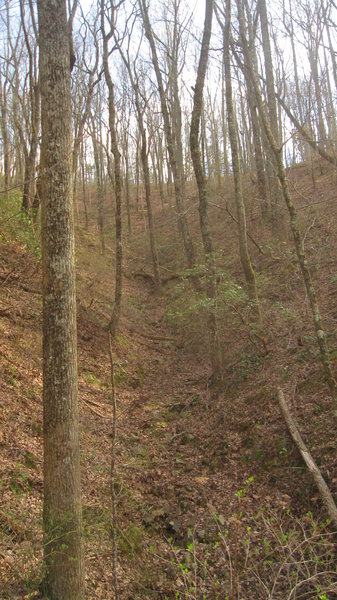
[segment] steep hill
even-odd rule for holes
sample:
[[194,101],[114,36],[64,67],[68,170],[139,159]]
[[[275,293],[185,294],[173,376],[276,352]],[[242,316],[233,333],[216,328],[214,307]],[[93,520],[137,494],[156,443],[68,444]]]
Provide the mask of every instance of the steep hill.
[[[263,320],[257,324],[244,295],[235,224],[228,211],[235,212],[231,202],[231,182],[224,183],[225,194],[211,190],[211,214],[216,245],[219,250],[219,325],[224,347],[224,378],[220,386],[212,381],[208,353],[205,308],[194,295],[178,244],[174,212],[168,205],[155,211],[160,261],[164,283],[161,293],[154,292],[144,214],[133,212],[133,235],[125,241],[123,317],[114,349],[116,394],[118,407],[115,490],[117,497],[118,527],[118,575],[121,599],[168,599],[179,598],[234,599],[337,598],[335,539],[323,505],[285,426],[276,399],[276,388],[281,385],[304,438],[336,499],[337,493],[337,445],[331,402],[321,369],[307,299],[291,240],[280,242],[271,236],[269,226],[260,222],[251,181],[245,183],[252,257],[257,273]],[[38,598],[42,571],[42,446],[41,307],[40,262],[31,251],[30,239],[17,238],[14,223],[11,230],[1,218],[0,269],[0,365],[2,376],[0,391],[0,486],[2,499],[0,509],[0,599]],[[112,596],[110,476],[112,413],[107,325],[113,302],[113,275],[114,257],[111,224],[107,226],[107,255],[101,256],[98,236],[92,220],[89,231],[77,228],[79,390],[87,598],[104,599]],[[337,316],[335,301],[337,291],[335,173],[317,168],[316,187],[313,191],[308,168],[299,165],[289,175],[300,216],[304,244],[314,276],[330,345],[332,365],[336,373],[337,341]],[[189,219],[201,264],[202,258],[196,201],[192,188],[189,201]]]

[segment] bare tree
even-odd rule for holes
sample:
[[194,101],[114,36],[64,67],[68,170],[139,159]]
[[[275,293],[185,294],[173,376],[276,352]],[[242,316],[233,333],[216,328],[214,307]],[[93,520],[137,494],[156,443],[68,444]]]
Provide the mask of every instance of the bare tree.
[[[243,46],[247,61],[247,66],[254,86],[259,112],[270,147],[274,155],[277,167],[277,173],[280,183],[284,200],[288,210],[290,220],[290,224],[296,252],[302,273],[306,291],[310,304],[315,332],[326,379],[331,395],[333,401],[334,413],[337,417],[337,385],[331,369],[329,354],[326,337],[321,316],[316,292],[306,258],[303,245],[297,218],[297,212],[290,193],[282,156],[282,148],[274,138],[270,123],[263,103],[260,89],[249,56],[247,40],[242,38]],[[239,9],[239,18],[243,20],[243,11]],[[241,8],[241,0],[238,0],[238,7]]]
[[201,233],[203,242],[206,263],[208,271],[207,295],[211,303],[211,307],[208,320],[211,340],[211,355],[213,372],[215,379],[220,379],[222,374],[221,361],[221,354],[217,328],[216,313],[216,292],[215,269],[212,238],[208,215],[207,202],[207,186],[205,174],[203,169],[199,141],[200,125],[203,101],[203,91],[208,59],[209,50],[212,26],[213,6],[213,0],[206,0],[206,9],[203,36],[201,46],[199,62],[196,81],[194,88],[193,107],[191,120],[190,137],[190,150],[198,189],[199,199],[199,212]]
[[40,89],[37,70],[37,41],[35,37],[37,33],[34,11],[31,8],[30,15],[34,37],[33,42],[30,37],[26,22],[24,0],[20,0],[21,21],[23,29],[26,47],[28,55],[29,107],[28,113],[30,122],[29,149],[25,149],[25,169],[22,207],[27,215],[31,206],[32,206],[35,192],[35,165],[37,156],[40,124]]
[[11,24],[11,14],[9,0],[6,0],[4,4],[4,10],[0,12],[0,19],[3,24],[6,42],[1,54],[0,83],[0,109],[1,129],[4,177],[5,189],[8,190],[10,184],[10,180],[13,175],[13,168],[16,160],[16,171],[21,173],[21,153],[14,157],[14,147],[19,150],[19,144],[14,143],[19,138],[15,125],[19,120],[17,116],[18,110],[18,99],[15,94],[13,89],[18,90],[18,65],[22,55],[21,32],[22,28],[21,21],[18,29],[16,41],[13,43],[12,29]]
[[167,149],[169,157],[169,161],[173,179],[178,217],[178,222],[179,230],[183,241],[188,267],[193,268],[195,261],[195,254],[192,240],[190,234],[185,212],[184,201],[181,182],[181,173],[178,166],[177,158],[172,129],[163,80],[162,73],[160,68],[155,40],[150,21],[146,0],[139,0],[139,4],[141,11],[145,33],[150,45],[153,66],[155,71],[158,87],[163,118]]
[[[113,38],[115,27],[116,11],[119,6],[110,1],[100,0],[101,30],[103,41],[103,69],[108,91],[109,128],[111,139],[111,148],[114,159],[114,175],[113,182],[115,193],[116,252],[115,291],[114,307],[110,322],[110,329],[112,337],[114,340],[118,326],[120,317],[122,297],[122,261],[123,257],[122,236],[122,188],[121,157],[118,145],[116,121],[115,101],[114,92],[114,85],[111,77],[109,65],[109,41]],[[108,27],[106,31],[106,23]]]
[[[73,88],[72,92],[73,106],[74,134],[74,139],[72,160],[73,176],[73,192],[74,202],[76,202],[76,195],[78,162],[80,149],[83,139],[85,127],[90,115],[91,106],[93,101],[95,87],[100,83],[102,72],[98,72],[99,51],[97,33],[98,27],[99,15],[96,14],[92,23],[84,17],[83,10],[81,16],[82,25],[79,30],[78,34],[80,41],[75,50],[77,57],[76,61],[79,66],[73,78]],[[81,48],[81,54],[78,53]]]
[[252,266],[248,249],[245,208],[243,199],[237,137],[237,130],[235,120],[235,116],[232,93],[231,65],[230,46],[231,24],[231,4],[230,0],[226,0],[226,7],[225,18],[225,22],[220,18],[218,19],[223,31],[224,63],[225,69],[226,98],[228,130],[231,148],[234,183],[234,191],[237,214],[239,241],[240,257],[247,285],[249,298],[258,306],[258,300],[255,274]]
[[101,253],[105,255],[105,238],[104,215],[105,187],[104,158],[103,140],[102,139],[103,101],[101,91],[98,91],[96,98],[96,108],[95,113],[91,112],[90,117],[90,124],[91,140],[93,149],[96,177],[97,201],[97,221],[101,247]]
[[[155,287],[159,289],[161,284],[160,279],[160,274],[158,256],[155,237],[153,213],[152,209],[149,160],[149,152],[147,136],[144,120],[144,112],[148,105],[144,89],[141,89],[140,75],[142,75],[142,71],[137,64],[137,55],[135,61],[131,65],[130,52],[130,42],[132,34],[132,29],[129,36],[128,52],[124,53],[119,44],[118,46],[123,62],[127,70],[130,82],[133,90],[137,121],[139,130],[141,146],[140,151],[143,174],[145,191],[145,197],[148,221],[149,228],[150,244],[154,276]],[[138,55],[139,47],[136,54]]]
[[[268,116],[273,136],[278,145],[280,142],[280,133],[275,92],[274,72],[269,27],[269,22],[266,3],[266,0],[258,0],[258,8],[260,19],[266,80],[267,104]],[[284,235],[284,212],[282,209],[282,198],[277,173],[277,167],[273,151],[270,149],[269,159],[270,163],[269,180],[270,178],[270,193],[272,200],[271,206],[272,212],[273,222],[275,229],[279,234]]]

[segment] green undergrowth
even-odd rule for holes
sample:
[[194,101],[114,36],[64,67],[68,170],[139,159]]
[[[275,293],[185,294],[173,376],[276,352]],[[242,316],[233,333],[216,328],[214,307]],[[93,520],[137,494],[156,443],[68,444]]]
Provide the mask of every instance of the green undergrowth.
[[0,210],[0,238],[6,242],[16,242],[23,245],[29,253],[34,255],[37,260],[41,260],[40,226],[38,221],[36,224],[31,217],[26,215],[22,210],[22,192],[19,190],[10,191],[7,198],[5,194],[1,199]]
[[[210,276],[206,264],[198,264],[192,269],[185,270],[178,283],[168,299],[166,307],[166,319],[170,327],[180,332],[186,344],[192,346],[196,350],[204,350],[205,344],[209,345],[209,328],[208,324],[210,315],[214,315],[218,323],[219,331],[230,323],[232,331],[241,318],[245,319],[244,315],[248,315],[253,308],[243,287],[239,284],[225,271],[221,268],[217,268],[214,276],[216,283],[216,298],[212,299],[207,296],[207,288]],[[192,282],[198,279],[200,290],[196,289]]]
[[[313,600],[333,600],[337,593],[336,549],[335,536],[328,521],[317,522],[309,512],[301,518],[294,516],[289,509],[284,507],[276,512],[266,508],[262,509],[255,515],[248,514],[245,501],[250,494],[251,477],[242,489],[237,492],[237,510],[229,519],[220,514],[214,513],[210,515],[207,523],[203,522],[188,531],[183,544],[172,538],[167,539],[167,550],[172,570],[172,595],[164,596],[166,600],[173,598],[188,600],[229,600],[236,597],[245,600],[277,600],[281,598],[309,598]],[[156,547],[151,546],[152,554],[157,555]]]

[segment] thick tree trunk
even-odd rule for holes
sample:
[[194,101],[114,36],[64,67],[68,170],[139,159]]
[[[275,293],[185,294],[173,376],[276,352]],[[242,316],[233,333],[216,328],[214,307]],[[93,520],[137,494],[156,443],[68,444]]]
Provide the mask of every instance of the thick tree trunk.
[[43,508],[45,583],[46,596],[52,600],[79,600],[84,598],[84,576],[82,546],[82,526],[80,480],[79,430],[78,424],[75,278],[71,162],[72,135],[71,127],[70,72],[70,54],[66,7],[66,1],[38,0],[42,129],[42,169],[41,174],[43,195],[42,210],[43,298],[43,369],[44,435],[44,503]]

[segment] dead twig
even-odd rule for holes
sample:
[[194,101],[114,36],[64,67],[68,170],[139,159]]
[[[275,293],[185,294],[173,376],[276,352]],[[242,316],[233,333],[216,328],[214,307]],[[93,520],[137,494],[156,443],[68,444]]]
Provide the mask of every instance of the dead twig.
[[102,414],[87,402],[86,400],[82,399],[83,403],[95,414],[100,417],[104,419],[110,419],[110,416],[104,415]]
[[[1,282],[0,287],[4,286],[8,280],[15,271],[15,268],[12,269],[12,270],[7,273],[3,281]],[[2,274],[0,277],[2,278]]]

